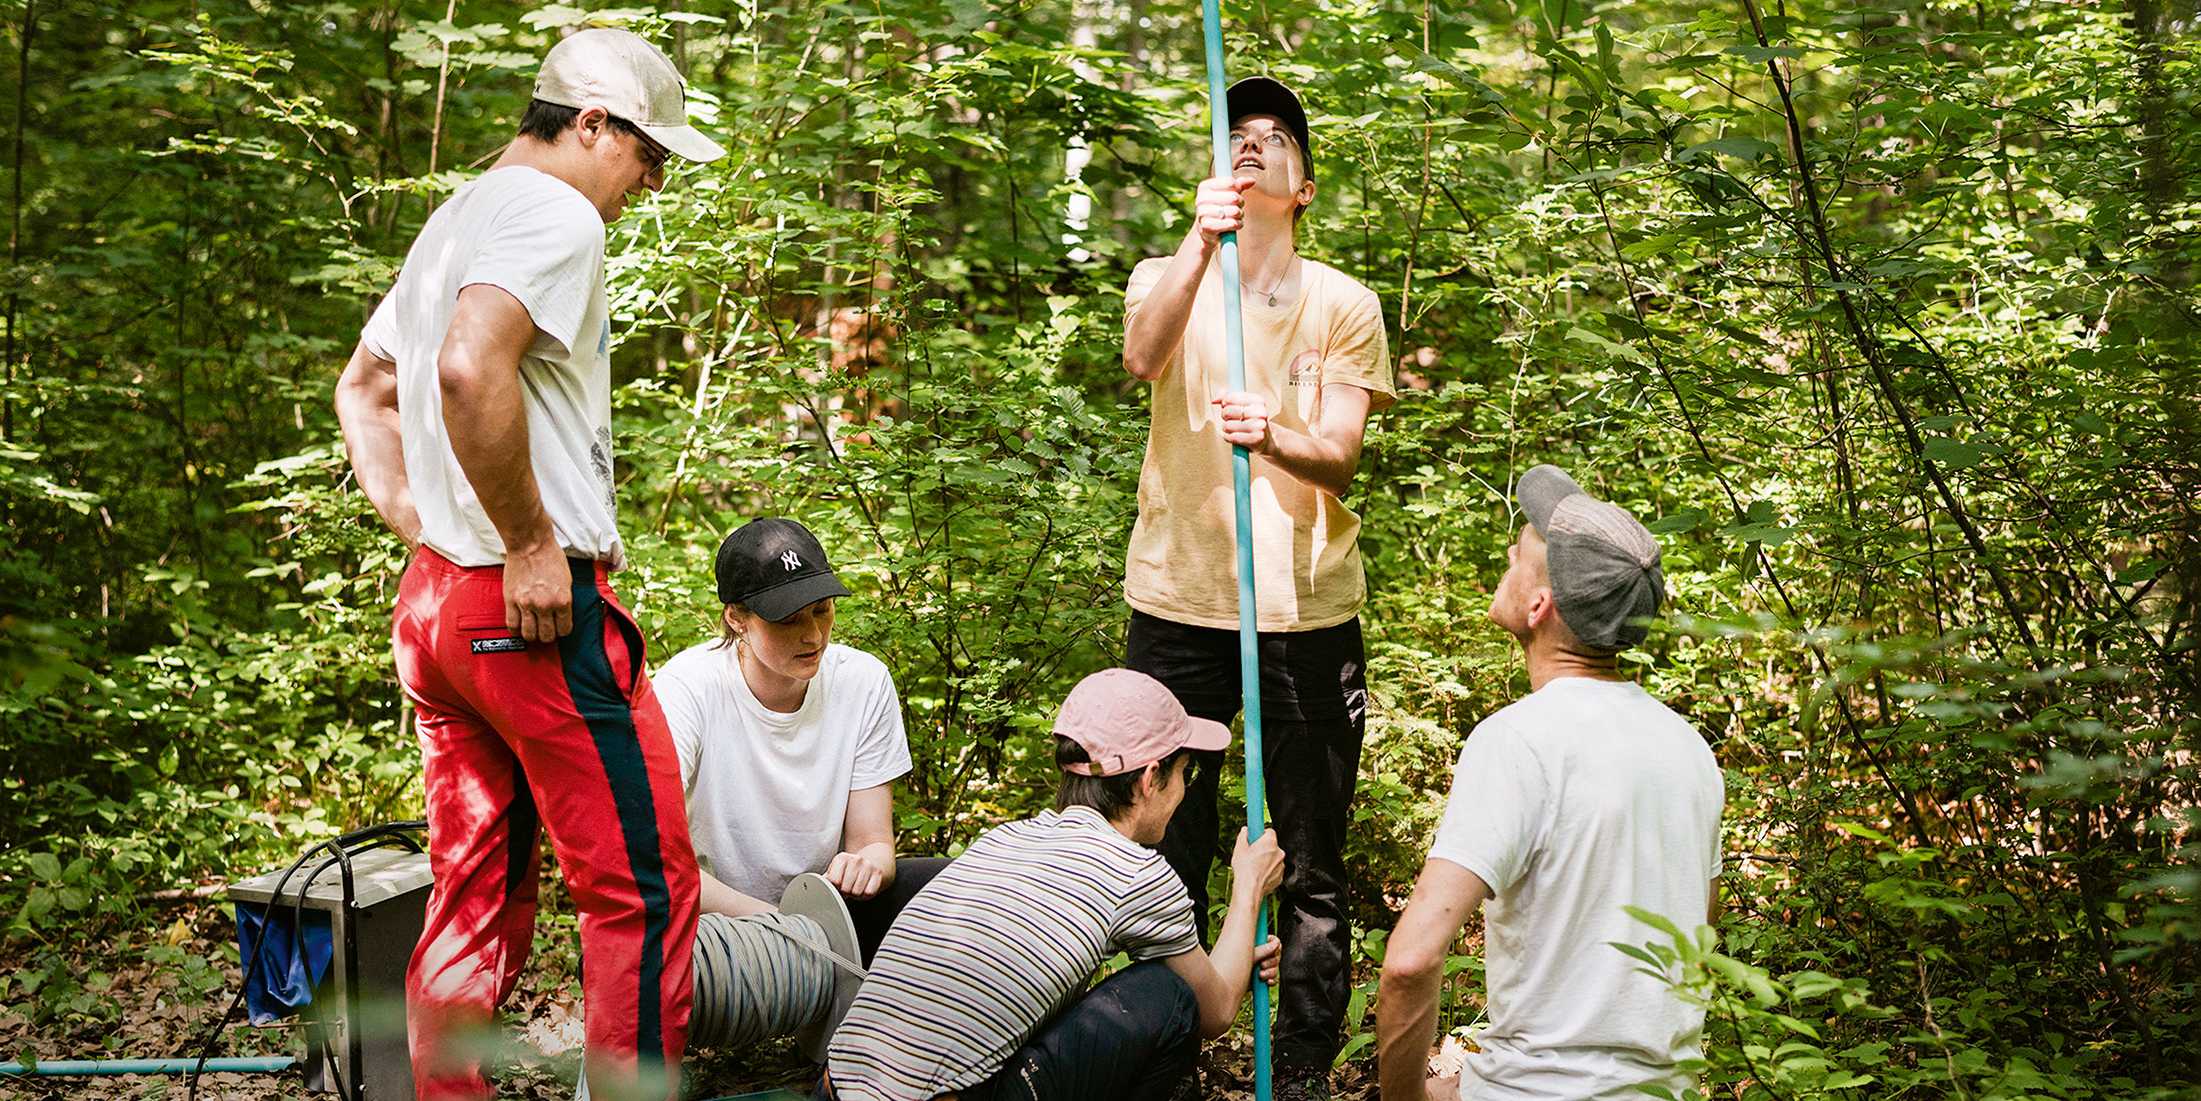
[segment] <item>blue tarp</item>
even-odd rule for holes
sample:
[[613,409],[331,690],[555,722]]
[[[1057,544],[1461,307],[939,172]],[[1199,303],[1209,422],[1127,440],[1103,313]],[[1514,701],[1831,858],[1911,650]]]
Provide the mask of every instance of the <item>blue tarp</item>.
[[[292,1014],[312,1003],[313,992],[327,972],[333,956],[333,941],[327,912],[303,910],[303,937],[292,927],[293,909],[288,906],[275,906],[272,918],[259,906],[240,903],[235,906],[240,956],[247,979],[244,993],[249,1019],[253,1025],[265,1025]],[[255,966],[244,954],[257,948],[258,962]]]

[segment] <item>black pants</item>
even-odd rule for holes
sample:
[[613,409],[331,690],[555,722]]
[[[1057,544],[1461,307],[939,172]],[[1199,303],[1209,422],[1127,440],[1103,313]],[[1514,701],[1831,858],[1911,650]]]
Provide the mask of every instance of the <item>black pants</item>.
[[949,865],[949,859],[942,857],[901,857],[896,860],[896,875],[892,883],[869,899],[844,898],[857,933],[863,963],[869,963],[891,924],[912,898],[940,871]]
[[[1269,814],[1287,861],[1279,898],[1278,934],[1283,943],[1278,1018],[1272,1039],[1276,1064],[1291,1070],[1326,1070],[1342,1044],[1342,1024],[1350,993],[1350,943],[1344,851],[1366,714],[1365,653],[1358,619],[1308,632],[1266,632],[1259,635],[1264,764]],[[1237,632],[1178,624],[1133,610],[1127,645],[1127,664],[1167,685],[1191,714],[1228,723],[1242,707]],[[1159,849],[1184,881],[1193,899],[1203,942],[1207,940],[1207,879],[1213,862],[1240,824],[1222,830],[1216,802],[1222,755],[1198,762]]]
[[[1191,988],[1163,963],[1153,961],[1131,965],[1096,986],[1042,1028],[993,1075],[977,1085],[956,1092],[963,1101],[1162,1101],[1192,1070],[1199,1050],[1198,1005]],[[832,1092],[821,1088],[819,1095],[831,1101]]]

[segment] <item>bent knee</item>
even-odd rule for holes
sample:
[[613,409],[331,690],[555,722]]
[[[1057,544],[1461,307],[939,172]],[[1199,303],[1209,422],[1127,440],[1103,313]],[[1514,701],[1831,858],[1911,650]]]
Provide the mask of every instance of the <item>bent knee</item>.
[[1168,1034],[1198,1033],[1200,1024],[1200,1012],[1197,994],[1185,980],[1165,964],[1158,961],[1146,961],[1131,965],[1105,981],[1094,993],[1107,992],[1107,996],[1131,1012],[1164,1020]]

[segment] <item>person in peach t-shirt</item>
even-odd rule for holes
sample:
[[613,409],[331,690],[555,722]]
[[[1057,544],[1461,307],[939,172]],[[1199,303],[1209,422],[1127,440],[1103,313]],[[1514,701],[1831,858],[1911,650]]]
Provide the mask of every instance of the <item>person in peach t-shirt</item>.
[[[1132,609],[1126,664],[1165,683],[1192,714],[1227,724],[1241,706],[1232,444],[1252,452],[1254,552],[1269,806],[1289,859],[1281,893],[1282,986],[1275,1044],[1279,1100],[1327,1096],[1326,1074],[1342,1042],[1350,953],[1343,851],[1366,713],[1365,656],[1358,614],[1365,595],[1357,516],[1343,503],[1357,469],[1366,418],[1394,400],[1387,340],[1377,295],[1341,271],[1297,254],[1296,224],[1317,195],[1306,113],[1296,95],[1275,80],[1256,76],[1229,89],[1232,173],[1199,185],[1195,225],[1173,256],[1148,259],[1134,268],[1126,292],[1125,367],[1151,386],[1150,436],[1139,487],[1139,512],[1127,556],[1125,596]],[[1221,753],[1203,754],[1160,849],[1190,890],[1204,934],[1208,870],[1219,849],[1217,789]],[[1225,232],[1238,234],[1246,389],[1229,390],[1217,243]]]

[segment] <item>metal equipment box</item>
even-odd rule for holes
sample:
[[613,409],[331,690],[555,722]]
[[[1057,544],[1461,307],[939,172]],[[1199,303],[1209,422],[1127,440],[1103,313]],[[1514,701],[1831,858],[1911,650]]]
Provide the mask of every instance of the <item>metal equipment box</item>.
[[307,1052],[303,1063],[307,1087],[317,1092],[339,1092],[350,1101],[414,1101],[404,1008],[404,978],[407,964],[420,935],[432,876],[427,854],[383,846],[350,854],[352,896],[346,908],[340,867],[300,871],[275,895],[282,872],[273,872],[230,886],[230,901],[271,911],[289,910],[294,904],[329,915],[334,955],[308,1011]]

